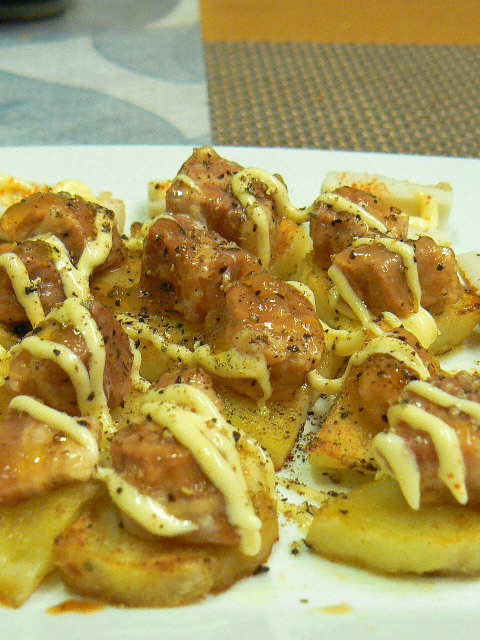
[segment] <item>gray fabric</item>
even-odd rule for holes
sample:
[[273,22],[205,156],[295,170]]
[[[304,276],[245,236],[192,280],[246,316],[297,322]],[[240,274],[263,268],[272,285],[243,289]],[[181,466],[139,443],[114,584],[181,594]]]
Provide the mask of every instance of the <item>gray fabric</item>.
[[197,0],[102,0],[71,0],[63,14],[45,20],[0,24],[0,145],[70,144],[202,144],[211,142],[207,82]]

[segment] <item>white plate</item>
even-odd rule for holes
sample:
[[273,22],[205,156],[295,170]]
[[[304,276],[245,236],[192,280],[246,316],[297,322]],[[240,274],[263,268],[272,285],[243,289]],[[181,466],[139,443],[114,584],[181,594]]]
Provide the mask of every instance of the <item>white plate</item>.
[[[224,594],[209,598],[196,605],[170,610],[134,610],[106,607],[94,613],[52,615],[46,610],[53,605],[75,596],[49,580],[20,610],[0,609],[0,633],[2,638],[49,640],[53,638],[119,640],[127,638],[197,639],[215,637],[236,640],[268,640],[354,637],[358,640],[387,637],[391,640],[413,637],[418,639],[471,638],[474,627],[480,627],[480,580],[428,578],[391,578],[373,575],[361,570],[332,563],[304,552],[292,556],[290,543],[301,539],[303,534],[295,526],[285,525],[268,565],[271,571],[243,581]],[[480,227],[477,187],[480,176],[480,160],[324,151],[244,148],[219,148],[220,153],[247,166],[256,166],[282,174],[289,186],[292,202],[298,206],[310,204],[316,196],[325,173],[330,170],[366,171],[427,184],[449,181],[454,189],[454,205],[451,217],[454,247],[461,252],[478,248]],[[192,150],[185,147],[23,147],[0,149],[0,172],[50,184],[70,177],[87,182],[94,192],[109,191],[126,202],[130,216],[135,219],[145,214],[148,181],[172,177]],[[478,359],[478,353],[461,354],[461,358]]]

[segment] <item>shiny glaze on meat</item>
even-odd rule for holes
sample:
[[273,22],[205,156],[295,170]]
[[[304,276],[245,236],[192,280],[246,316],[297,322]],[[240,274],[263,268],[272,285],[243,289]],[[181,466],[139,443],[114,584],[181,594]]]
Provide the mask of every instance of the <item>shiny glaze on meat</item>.
[[[349,376],[349,380],[355,380],[358,391],[358,405],[356,409],[368,424],[369,429],[373,434],[385,428],[387,421],[387,409],[397,401],[402,391],[408,382],[418,378],[417,374],[392,354],[384,353],[378,353],[373,355],[360,365],[352,367]],[[427,366],[430,373],[438,372],[439,369],[433,355],[420,344],[411,333],[403,329],[399,329],[389,334],[394,338],[409,345],[420,357]]]
[[[413,310],[413,297],[405,273],[405,266],[401,256],[378,243],[360,245],[345,249],[334,257],[333,263],[344,275],[357,296],[363,301],[374,316],[387,311],[394,313],[398,318],[406,318]],[[458,277],[455,256],[451,249],[438,246],[431,238],[424,237],[413,243],[418,270],[421,292],[421,305],[428,311],[435,315],[440,314],[447,306],[455,303],[462,295],[462,287]]]
[[95,217],[100,210],[106,213],[112,227],[112,248],[106,261],[97,268],[97,272],[119,265],[123,259],[123,247],[121,237],[114,223],[114,214],[96,204],[89,202],[78,196],[74,196],[64,193],[49,193],[36,193],[8,208],[0,219],[0,237],[6,240],[19,242],[43,234],[50,233],[58,237],[66,247],[74,264],[78,262],[85,248],[87,241],[95,237],[96,233],[94,221]]
[[[64,288],[60,276],[52,258],[50,245],[40,240],[26,240],[20,243],[8,243],[0,244],[0,255],[7,253],[12,253],[19,257],[25,266],[36,291],[38,291],[43,309],[46,315],[57,304],[62,302],[65,298]],[[0,321],[13,328],[16,326],[29,323],[25,310],[18,300],[10,279],[5,269],[0,268]]]
[[[464,460],[466,473],[465,482],[468,493],[468,505],[480,505],[480,425],[479,421],[455,408],[442,407],[437,404],[406,389],[398,402],[412,404],[439,418],[453,428],[457,435]],[[409,449],[414,453],[420,472],[421,504],[456,503],[450,491],[438,476],[438,456],[429,434],[404,423],[399,423],[394,432],[405,441]],[[456,397],[480,403],[480,376],[462,371],[452,375],[444,373],[433,376],[428,382],[438,388]]]
[[[198,530],[181,537],[187,543],[210,543],[231,545],[240,542],[234,527],[229,524],[225,511],[225,500],[221,493],[204,474],[193,454],[173,437],[166,428],[147,418],[138,424],[133,424],[117,432],[112,441],[112,456],[114,469],[128,482],[136,487],[142,495],[150,496],[166,505],[170,513],[178,518],[191,520],[198,526]],[[189,369],[163,376],[155,386],[160,389],[171,384],[186,383],[197,387],[219,403],[208,375],[199,369]],[[144,537],[149,535],[127,518],[123,517],[125,525],[134,533]]]
[[[23,501],[32,496],[53,490],[58,487],[70,482],[90,480],[94,472],[96,459],[88,449],[71,438],[52,428],[28,414],[10,409],[0,425],[0,504],[12,504]],[[93,420],[86,418],[81,421],[83,428],[88,428],[99,441],[101,431],[99,424]]]
[[[264,356],[270,373],[273,400],[290,398],[298,387],[304,383],[307,373],[316,368],[322,359],[324,350],[323,331],[313,306],[295,287],[276,278],[268,273],[252,273],[226,287],[224,292],[206,316],[205,325],[206,340],[218,353],[233,348],[244,354]],[[252,397],[259,397],[261,392],[257,384],[243,383],[239,379],[225,382]]]
[[[205,223],[207,227],[215,231],[228,240],[236,243],[244,249],[255,255],[257,251],[256,228],[238,199],[232,192],[231,184],[233,176],[242,171],[243,167],[220,156],[210,147],[202,147],[194,150],[193,155],[180,167],[179,176],[186,176],[194,182],[195,188],[177,176],[166,194],[166,210],[173,213],[185,213]],[[281,215],[276,210],[274,202],[265,192],[265,187],[255,180],[252,183],[252,189],[260,205],[268,213],[271,245],[275,246]]]
[[[22,349],[20,343],[11,356],[9,376],[6,384],[8,391],[14,395],[26,394],[39,398],[49,406],[72,415],[78,415],[79,411],[75,389],[66,372],[52,360],[39,358]],[[104,341],[106,353],[106,360],[103,379],[106,398],[110,408],[117,407],[131,388],[131,370],[133,357],[128,339],[120,324],[109,310],[98,302],[92,301],[90,312],[97,324]],[[79,357],[88,368],[89,354],[88,349],[80,330],[68,324],[64,325],[47,317],[31,334],[66,346]]]
[[[378,231],[371,229],[355,214],[344,211],[337,211],[331,206],[319,201],[314,206],[311,213],[310,229],[314,250],[314,258],[319,267],[326,269],[331,265],[333,257],[351,245],[355,239],[378,235]],[[380,198],[357,188],[345,186],[337,189],[334,193],[364,209],[384,224],[391,236],[400,239],[406,239],[408,225],[408,217],[397,210],[389,209]]]
[[203,323],[205,316],[225,285],[252,271],[260,271],[261,267],[256,259],[232,242],[227,241],[218,234],[207,229],[198,222],[186,215],[177,215],[173,217],[162,217],[156,220],[150,228],[144,244],[141,287],[150,293],[151,298],[165,310],[178,312],[187,320],[196,325]]

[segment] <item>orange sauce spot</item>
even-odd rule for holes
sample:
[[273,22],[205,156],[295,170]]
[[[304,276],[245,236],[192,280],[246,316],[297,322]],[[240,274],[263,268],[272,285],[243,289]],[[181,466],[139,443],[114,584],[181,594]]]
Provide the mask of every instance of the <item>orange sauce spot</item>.
[[67,600],[46,610],[49,615],[56,615],[69,613],[84,614],[90,614],[104,609],[105,605],[104,604],[91,601],[71,600]]
[[353,607],[351,605],[344,603],[340,603],[340,604],[322,607],[319,610],[323,613],[338,615],[342,615],[350,613],[353,611]]

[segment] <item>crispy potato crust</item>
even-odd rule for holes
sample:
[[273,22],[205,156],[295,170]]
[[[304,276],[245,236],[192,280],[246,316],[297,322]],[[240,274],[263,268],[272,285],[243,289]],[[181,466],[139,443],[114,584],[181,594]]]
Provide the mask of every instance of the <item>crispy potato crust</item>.
[[388,477],[365,484],[346,495],[337,496],[317,511],[307,535],[307,542],[313,551],[329,559],[370,569],[383,573],[396,574],[472,574],[480,572],[480,512],[467,506],[455,505],[425,506],[417,512],[408,506],[395,482]]
[[273,471],[270,462],[253,442],[244,437],[239,440],[242,463],[256,513],[262,522],[262,546],[256,556],[245,556],[237,546],[205,545],[188,545],[174,539],[143,540],[128,533],[123,529],[118,513],[107,495],[99,500],[70,527],[57,538],[54,551],[55,562],[65,583],[75,591],[87,596],[127,606],[166,607],[183,605],[200,599],[211,593],[221,592],[238,580],[254,573],[267,559],[278,536],[276,505],[272,483]]

